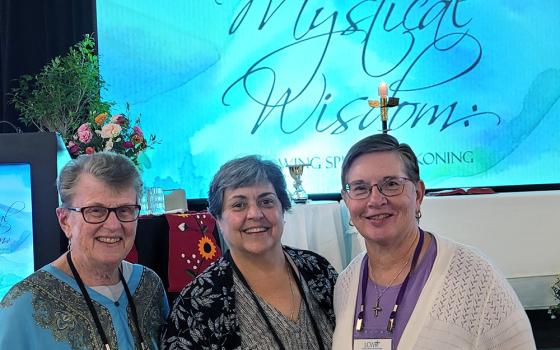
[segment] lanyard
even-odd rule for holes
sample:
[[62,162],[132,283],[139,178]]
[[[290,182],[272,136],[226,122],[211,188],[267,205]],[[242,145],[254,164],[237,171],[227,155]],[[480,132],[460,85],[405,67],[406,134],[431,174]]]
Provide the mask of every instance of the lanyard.
[[[235,263],[231,255],[230,251],[228,251],[225,256],[230,262],[235,272],[243,284],[250,292],[253,300],[259,312],[265,321],[274,339],[281,350],[286,350],[278,335],[275,331],[270,321],[260,303],[243,275]],[[298,287],[298,289],[306,307],[306,309],[310,318],[315,336],[320,350],[324,350],[324,346],[321,338],[317,324],[313,316],[300,280],[294,270],[293,266],[288,262],[286,256],[286,261],[290,269],[292,276]]]
[[[387,326],[387,331],[392,332],[394,328],[397,312],[403,298],[412,272],[415,268],[424,242],[424,231],[419,228],[420,236],[412,260],[410,269],[399,289],[398,295],[396,301],[389,318]],[[369,271],[367,259],[368,259],[366,254],[365,260],[365,264],[361,278],[361,298],[360,311],[356,323],[356,331],[361,331],[363,327],[364,311],[365,299],[367,290]]]
[[[92,301],[78,272],[75,267],[71,258],[71,253],[70,250],[67,254],[67,261],[74,277],[83,295],[84,299],[93,318],[97,329],[106,350],[110,350],[109,343],[98,316]],[[127,284],[119,268],[119,276],[124,288],[131,309],[133,321],[137,330],[142,350],[145,350],[144,340],[140,330],[135,304]]]

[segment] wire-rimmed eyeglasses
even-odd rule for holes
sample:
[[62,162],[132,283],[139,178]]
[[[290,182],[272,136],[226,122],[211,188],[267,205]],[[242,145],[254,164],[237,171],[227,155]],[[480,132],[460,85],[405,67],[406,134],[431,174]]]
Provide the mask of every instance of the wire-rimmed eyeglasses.
[[356,200],[368,198],[372,192],[374,186],[376,187],[381,194],[387,197],[397,196],[403,193],[406,181],[413,181],[408,178],[404,177],[389,177],[378,183],[374,184],[369,184],[362,182],[349,183],[345,185],[344,191],[346,192],[351,199],[356,199]]
[[105,222],[108,218],[110,213],[114,212],[118,220],[122,222],[132,222],[138,219],[141,207],[140,205],[125,205],[117,207],[113,208],[109,208],[101,206],[72,207],[66,207],[66,209],[77,212],[81,212],[82,215],[85,222],[92,224],[97,224]]

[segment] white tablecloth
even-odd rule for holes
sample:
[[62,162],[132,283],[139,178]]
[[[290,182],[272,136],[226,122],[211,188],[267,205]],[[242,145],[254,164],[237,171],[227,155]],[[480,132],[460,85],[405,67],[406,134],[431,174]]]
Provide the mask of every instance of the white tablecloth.
[[282,240],[282,244],[297,248],[310,250],[324,256],[334,267],[339,273],[346,265],[346,259],[344,253],[344,249],[343,228],[339,203],[334,201],[317,201],[306,204],[295,204],[290,212],[285,214],[285,226]]

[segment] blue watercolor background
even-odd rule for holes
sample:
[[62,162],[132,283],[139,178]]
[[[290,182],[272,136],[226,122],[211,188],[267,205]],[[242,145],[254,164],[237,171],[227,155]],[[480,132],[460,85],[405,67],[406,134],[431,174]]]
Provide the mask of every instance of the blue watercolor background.
[[[543,0],[536,5],[522,1],[491,0],[453,1],[446,11],[440,1],[413,2],[341,1],[167,1],[97,0],[100,70],[109,87],[103,97],[117,102],[116,112],[129,102],[132,114],[141,115],[144,132],[157,134],[163,143],[147,153],[152,166],[143,172],[146,185],[186,189],[189,198],[206,198],[210,178],[223,162],[240,155],[259,153],[282,164],[311,161],[314,166],[304,171],[304,187],[311,193],[339,192],[340,163],[344,154],[355,141],[380,129],[377,111],[370,111],[366,99],[377,98],[377,86],[382,80],[390,84],[390,94],[401,98],[401,107],[390,111],[392,134],[413,146],[421,159],[421,174],[429,188],[558,183],[560,148],[558,136],[560,104],[560,46],[559,1]],[[289,104],[265,108],[258,102],[281,105],[288,95]],[[391,16],[387,6],[396,4]]]
[[30,164],[0,164],[0,300],[13,285],[27,276],[34,271],[32,214]]

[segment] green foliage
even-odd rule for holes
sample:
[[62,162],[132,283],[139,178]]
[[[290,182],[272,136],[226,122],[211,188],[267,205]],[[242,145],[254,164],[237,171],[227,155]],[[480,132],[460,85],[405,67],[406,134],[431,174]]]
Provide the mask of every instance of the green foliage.
[[69,140],[80,125],[98,113],[110,111],[111,103],[102,101],[100,97],[101,89],[104,89],[104,82],[99,73],[99,66],[98,59],[94,52],[95,42],[92,36],[86,34],[82,40],[71,47],[66,55],[54,57],[36,76],[24,75],[18,79],[19,86],[13,89],[11,95],[11,101],[20,114],[20,120],[28,125],[33,124],[41,131],[59,132],[64,140]]

